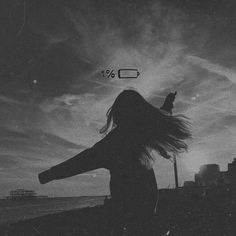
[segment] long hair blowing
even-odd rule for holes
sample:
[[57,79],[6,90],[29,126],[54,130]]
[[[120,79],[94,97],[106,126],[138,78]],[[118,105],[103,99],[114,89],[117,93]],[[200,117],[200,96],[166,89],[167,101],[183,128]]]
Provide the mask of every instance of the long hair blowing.
[[191,125],[188,118],[183,115],[171,115],[160,109],[155,107],[149,103],[137,92],[133,90],[125,90],[120,93],[113,104],[107,112],[107,124],[101,129],[100,133],[107,133],[115,128],[115,127],[123,129],[127,133],[131,133],[135,136],[130,140],[130,146],[140,153],[139,157],[141,156],[142,160],[147,161],[154,160],[150,150],[155,150],[163,157],[167,159],[171,158],[175,154],[187,151],[188,147],[185,141],[191,138],[191,130],[190,132]]

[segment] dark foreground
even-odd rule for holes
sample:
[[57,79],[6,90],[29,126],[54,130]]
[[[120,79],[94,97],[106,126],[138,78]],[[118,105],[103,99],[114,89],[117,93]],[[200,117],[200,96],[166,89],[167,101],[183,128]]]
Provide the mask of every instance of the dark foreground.
[[[149,231],[148,235],[163,236],[161,235],[176,236],[236,236],[236,201],[234,198],[224,197],[215,197],[208,199],[200,200],[195,198],[177,195],[173,193],[170,194],[162,194],[160,197],[158,209],[156,216],[153,218],[149,225]],[[90,207],[77,210],[73,210],[41,217],[12,224],[9,227],[2,230],[1,235],[16,236],[73,236],[82,236],[86,235],[97,236],[101,236],[112,235],[109,226],[110,212],[106,211],[105,207],[99,206],[94,207]],[[126,236],[131,234],[122,234]]]

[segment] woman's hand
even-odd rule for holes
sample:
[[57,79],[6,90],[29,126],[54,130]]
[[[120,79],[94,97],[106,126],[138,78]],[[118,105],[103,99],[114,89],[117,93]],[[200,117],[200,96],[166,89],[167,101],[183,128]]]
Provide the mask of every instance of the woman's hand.
[[54,179],[51,171],[49,170],[51,169],[44,171],[39,174],[38,177],[40,183],[43,184],[47,183],[53,180]]
[[160,109],[164,110],[169,113],[172,114],[172,110],[174,106],[173,103],[177,94],[176,90],[175,93],[169,93],[165,99],[164,103],[162,107]]

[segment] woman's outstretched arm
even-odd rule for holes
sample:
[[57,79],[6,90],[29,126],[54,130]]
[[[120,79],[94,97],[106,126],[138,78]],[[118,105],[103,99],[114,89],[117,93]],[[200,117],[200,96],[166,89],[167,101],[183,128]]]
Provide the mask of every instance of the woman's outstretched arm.
[[83,151],[72,158],[69,159],[39,174],[39,180],[41,184],[44,184],[53,180],[66,178],[91,170],[99,168],[99,164],[96,157],[94,157],[94,152],[91,148]]
[[109,140],[106,136],[105,138],[96,144],[92,147],[81,152],[75,156],[39,174],[39,180],[41,184],[44,184],[49,182],[53,180],[56,180],[65,178],[69,177],[89,171],[100,168],[105,168],[105,159],[109,154],[110,147],[109,146]]

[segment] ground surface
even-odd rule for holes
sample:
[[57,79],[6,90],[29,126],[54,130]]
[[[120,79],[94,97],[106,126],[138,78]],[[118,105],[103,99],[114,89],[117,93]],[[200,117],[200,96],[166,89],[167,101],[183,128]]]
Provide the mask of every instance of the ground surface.
[[[166,195],[161,195],[158,208],[157,214],[152,220],[149,225],[150,230],[148,235],[163,236],[161,235],[178,236],[236,236],[236,201],[232,198],[219,198],[215,197],[210,199],[201,200],[194,198],[179,196],[175,194],[168,194]],[[73,210],[61,213],[54,214],[20,222],[12,225],[1,234],[11,236],[36,236],[40,235],[45,236],[75,236],[82,235],[101,236],[112,235],[108,222],[110,217],[108,212],[101,207],[92,207],[78,210]]]

